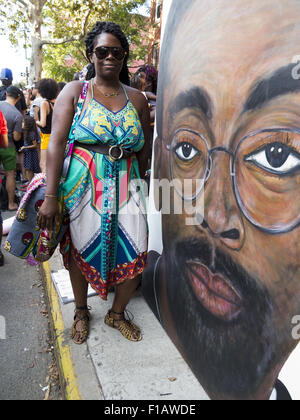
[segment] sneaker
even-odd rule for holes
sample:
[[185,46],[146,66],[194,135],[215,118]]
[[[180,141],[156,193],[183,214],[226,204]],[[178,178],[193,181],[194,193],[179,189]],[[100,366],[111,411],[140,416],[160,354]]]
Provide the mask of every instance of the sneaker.
[[1,251],[0,252],[0,267],[4,265],[4,257]]

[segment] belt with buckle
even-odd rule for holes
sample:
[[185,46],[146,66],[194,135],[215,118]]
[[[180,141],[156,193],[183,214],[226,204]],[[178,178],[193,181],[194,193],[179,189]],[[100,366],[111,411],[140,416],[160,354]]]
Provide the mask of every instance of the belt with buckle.
[[115,145],[111,146],[102,144],[85,144],[78,142],[75,141],[74,144],[75,146],[83,148],[89,151],[91,151],[95,153],[100,153],[108,156],[115,161],[128,158],[132,156],[135,152],[130,149],[125,149],[121,146]]

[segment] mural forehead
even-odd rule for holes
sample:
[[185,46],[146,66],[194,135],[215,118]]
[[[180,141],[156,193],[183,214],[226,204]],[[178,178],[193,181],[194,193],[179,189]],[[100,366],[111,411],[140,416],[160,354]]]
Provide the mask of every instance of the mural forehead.
[[277,70],[294,62],[298,54],[298,41],[300,34],[300,23],[294,8],[299,8],[299,1],[288,1],[284,8],[281,1],[253,2],[240,1],[229,4],[220,0],[209,5],[204,2],[195,1],[182,16],[168,53],[169,60],[162,64],[161,71],[166,73],[164,79],[165,85],[172,84],[172,88],[164,92],[168,96],[172,96],[191,85],[205,84],[206,90],[209,90],[214,102],[219,106],[225,95],[226,100],[237,107],[246,96],[252,85],[261,79],[270,75]]

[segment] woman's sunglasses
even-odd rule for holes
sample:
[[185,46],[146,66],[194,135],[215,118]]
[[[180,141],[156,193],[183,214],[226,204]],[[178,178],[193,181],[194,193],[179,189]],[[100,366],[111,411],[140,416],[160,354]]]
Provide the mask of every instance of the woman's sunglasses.
[[115,59],[120,61],[121,60],[127,55],[127,53],[123,48],[115,47],[109,47],[101,46],[94,49],[96,50],[93,51],[98,59],[101,60],[106,58],[111,54]]

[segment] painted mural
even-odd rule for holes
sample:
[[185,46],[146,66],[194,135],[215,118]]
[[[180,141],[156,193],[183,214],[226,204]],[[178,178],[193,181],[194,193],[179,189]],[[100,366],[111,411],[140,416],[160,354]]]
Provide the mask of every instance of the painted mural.
[[269,399],[275,387],[279,396],[278,376],[300,339],[300,57],[300,0],[294,0],[173,0],[170,5],[160,57],[157,115],[157,136],[154,146],[151,191],[151,198],[159,215],[149,212],[150,236],[148,268],[143,279],[143,293],[148,303],[211,399]]

